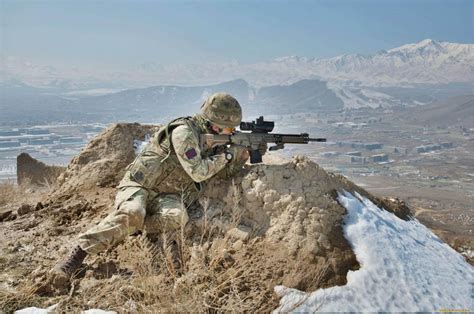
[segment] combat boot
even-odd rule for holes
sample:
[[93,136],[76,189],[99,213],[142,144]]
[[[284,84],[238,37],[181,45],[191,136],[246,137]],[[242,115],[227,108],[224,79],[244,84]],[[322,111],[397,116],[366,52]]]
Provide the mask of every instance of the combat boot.
[[59,286],[66,285],[69,281],[72,275],[78,270],[86,256],[87,256],[87,252],[83,250],[80,246],[76,246],[68,256],[57,264],[51,271],[54,286]]

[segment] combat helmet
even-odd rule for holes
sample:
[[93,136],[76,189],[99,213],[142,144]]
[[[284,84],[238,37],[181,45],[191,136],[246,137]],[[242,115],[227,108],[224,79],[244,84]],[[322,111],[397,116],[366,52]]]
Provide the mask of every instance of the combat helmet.
[[210,122],[222,128],[230,127],[232,128],[237,127],[240,123],[242,119],[242,110],[240,105],[238,101],[232,96],[228,94],[224,93],[215,93],[206,100],[201,107],[201,113],[204,118]]

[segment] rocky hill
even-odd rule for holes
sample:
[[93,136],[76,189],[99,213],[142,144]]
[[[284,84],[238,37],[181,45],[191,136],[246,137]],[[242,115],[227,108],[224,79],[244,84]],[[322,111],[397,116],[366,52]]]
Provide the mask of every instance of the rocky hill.
[[[0,307],[6,311],[34,305],[44,307],[54,304],[59,311],[97,307],[120,311],[150,311],[154,310],[183,311],[192,308],[198,311],[262,310],[267,311],[276,308],[279,300],[272,290],[277,284],[305,291],[345,284],[348,271],[358,269],[359,265],[351,248],[343,234],[342,224],[346,209],[337,202],[337,191],[355,191],[404,219],[409,219],[409,210],[400,200],[378,199],[343,177],[329,173],[305,157],[297,156],[290,160],[277,162],[265,155],[264,164],[248,165],[233,180],[225,180],[218,175],[211,179],[199,203],[189,210],[190,222],[178,235],[157,234],[151,228],[131,237],[122,245],[109,252],[88,258],[84,267],[67,291],[57,291],[48,285],[47,272],[73,245],[76,235],[102,219],[111,210],[116,186],[123,175],[125,166],[135,158],[134,140],[144,140],[145,134],[153,131],[153,127],[136,124],[118,124],[110,127],[91,141],[71,162],[50,190],[29,190],[38,197],[29,199],[13,197],[0,203],[3,209],[9,209],[11,213],[1,217],[0,239],[0,264],[3,270],[0,279]],[[180,249],[172,251],[168,237],[173,238]],[[15,188],[2,186],[11,193]]]
[[474,128],[474,95],[462,96],[452,97],[448,99],[424,106],[406,109],[408,110],[402,112],[397,115],[400,120],[407,121],[420,125],[430,125],[446,127],[455,127]]

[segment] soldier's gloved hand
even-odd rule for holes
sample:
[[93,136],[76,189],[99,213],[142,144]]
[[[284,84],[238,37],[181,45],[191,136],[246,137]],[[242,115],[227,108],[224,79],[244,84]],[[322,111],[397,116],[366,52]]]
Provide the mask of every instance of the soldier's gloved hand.
[[232,144],[231,146],[227,148],[226,153],[227,154],[228,153],[233,157],[227,160],[234,162],[237,161],[245,163],[249,158],[249,154],[248,149],[244,146]]
[[227,150],[227,146],[225,145],[218,145],[213,148],[212,149],[210,155],[218,155],[223,153]]
[[225,169],[224,173],[226,178],[229,178],[234,176],[240,172],[245,164],[249,158],[249,152],[245,146],[236,145],[232,145],[226,150],[226,155],[229,154],[233,157],[229,161]]

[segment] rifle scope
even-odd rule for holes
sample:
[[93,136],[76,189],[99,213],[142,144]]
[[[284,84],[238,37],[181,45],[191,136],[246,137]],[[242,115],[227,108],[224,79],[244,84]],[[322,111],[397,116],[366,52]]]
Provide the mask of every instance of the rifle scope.
[[250,122],[242,122],[240,123],[240,127],[241,131],[250,131],[253,133],[267,133],[271,132],[274,128],[274,121],[264,121],[264,117],[260,116],[259,118],[254,121]]

